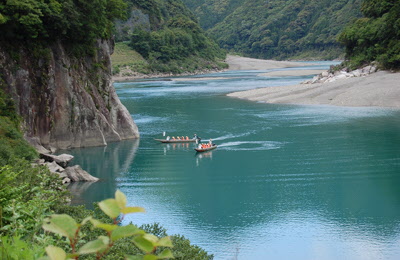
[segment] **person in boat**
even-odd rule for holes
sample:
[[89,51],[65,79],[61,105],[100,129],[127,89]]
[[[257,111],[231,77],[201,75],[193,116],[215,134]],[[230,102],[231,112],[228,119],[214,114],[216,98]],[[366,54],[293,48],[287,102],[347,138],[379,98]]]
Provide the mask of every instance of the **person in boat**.
[[170,136],[167,136],[166,140],[169,141],[171,139]]
[[186,140],[189,140],[189,138],[190,137],[186,136]]
[[173,135],[172,140],[175,140],[175,137]]
[[201,143],[200,145],[199,143],[198,148],[198,149],[202,149],[203,148]]
[[212,139],[210,137],[209,142],[209,147],[213,146],[212,145]]
[[193,139],[196,140],[197,139],[199,141],[202,139],[196,135],[198,134],[194,134],[194,135]]

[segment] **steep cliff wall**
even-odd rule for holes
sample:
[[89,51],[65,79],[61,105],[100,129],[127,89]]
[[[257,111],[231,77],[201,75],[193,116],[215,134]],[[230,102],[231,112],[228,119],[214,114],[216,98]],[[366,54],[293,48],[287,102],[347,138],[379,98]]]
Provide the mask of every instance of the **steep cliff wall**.
[[3,87],[13,97],[19,114],[23,117],[26,139],[32,143],[36,142],[48,149],[52,148],[61,149],[76,147],[94,146],[105,145],[109,142],[135,138],[139,138],[138,130],[130,114],[120,101],[112,84],[111,77],[111,67],[110,56],[113,51],[113,41],[98,40],[96,44],[96,52],[93,57],[88,57],[77,59],[67,54],[65,48],[59,43],[53,44],[40,55],[32,53],[27,49],[22,48],[16,53],[12,53],[0,44],[0,75]]

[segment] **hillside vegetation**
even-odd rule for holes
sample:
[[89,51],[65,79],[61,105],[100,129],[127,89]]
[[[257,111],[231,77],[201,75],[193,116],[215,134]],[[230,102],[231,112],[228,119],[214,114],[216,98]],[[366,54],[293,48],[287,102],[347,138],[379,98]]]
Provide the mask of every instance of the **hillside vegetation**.
[[207,32],[214,37],[221,47],[230,51],[251,57],[285,59],[289,58],[328,59],[338,58],[343,52],[343,48],[337,41],[338,36],[347,23],[361,16],[360,7],[362,0],[267,0],[246,0],[242,1],[232,0],[202,0],[198,1],[183,0],[194,12],[203,26],[208,29]]
[[383,68],[390,69],[400,69],[400,0],[364,0],[361,8],[364,17],[357,20],[346,27],[339,39],[346,47],[346,56],[349,61],[350,67],[358,67],[373,61],[378,61]]
[[[212,40],[207,36],[196,20],[194,16],[181,0],[170,0],[166,1],[156,0],[130,0],[130,16],[127,21],[118,23],[116,33],[116,41],[129,41],[129,46],[143,57],[147,63],[142,66],[140,72],[145,73],[171,72],[176,74],[186,72],[194,72],[199,70],[216,69],[221,69],[227,67],[222,61],[225,57],[226,53]],[[127,66],[134,71],[136,64],[124,64],[114,66],[114,71],[118,73]]]
[[29,0],[25,1],[2,1],[0,4],[0,41],[9,47],[18,47],[21,45],[39,46],[38,49],[48,46],[56,41],[61,41],[65,47],[69,47],[69,51],[76,56],[80,56],[93,53],[93,44],[95,40],[100,38],[107,39],[111,37],[115,19],[122,19],[126,17],[127,5],[124,0],[94,1],[84,1],[70,0],[64,1],[56,0],[48,1]]
[[239,7],[243,4],[243,0],[221,0],[217,1],[213,0],[182,0],[196,15],[199,20],[200,26],[206,30],[214,27],[218,23],[223,21],[227,16],[235,11]]

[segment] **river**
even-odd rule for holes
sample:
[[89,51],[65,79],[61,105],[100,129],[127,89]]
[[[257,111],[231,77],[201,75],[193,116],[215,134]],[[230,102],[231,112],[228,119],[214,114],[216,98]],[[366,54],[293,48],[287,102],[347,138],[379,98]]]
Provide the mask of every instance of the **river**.
[[[190,77],[197,80],[171,80],[156,79],[114,84],[119,96],[134,118],[141,133],[141,140],[112,143],[105,147],[82,148],[67,151],[75,156],[74,162],[102,180],[98,183],[73,184],[70,188],[76,196],[74,203],[87,205],[112,196],[117,188],[126,194],[130,205],[144,207],[147,213],[127,215],[124,223],[132,222],[138,225],[157,222],[167,229],[169,234],[181,234],[219,259],[399,259],[400,249],[400,112],[391,109],[282,105],[257,103],[226,97],[225,93],[261,87],[295,84],[308,77],[292,77],[278,78],[258,77],[259,71],[231,71],[217,74]],[[163,130],[170,136],[191,136],[195,133],[206,141],[210,138],[219,146],[215,151],[200,154],[195,153],[193,144],[161,144],[152,139],[162,137]],[[311,68],[327,68],[327,62]]]

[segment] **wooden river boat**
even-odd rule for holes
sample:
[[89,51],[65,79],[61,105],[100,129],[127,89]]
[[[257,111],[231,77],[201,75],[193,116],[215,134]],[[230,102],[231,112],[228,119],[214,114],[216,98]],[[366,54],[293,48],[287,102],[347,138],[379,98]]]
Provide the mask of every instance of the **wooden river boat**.
[[196,150],[198,152],[204,152],[212,150],[217,148],[217,146],[218,145],[214,144],[210,147],[200,148],[194,148],[194,150]]
[[196,142],[196,139],[183,139],[185,140],[179,139],[168,139],[170,140],[164,139],[153,139],[162,143],[183,143],[192,142]]

